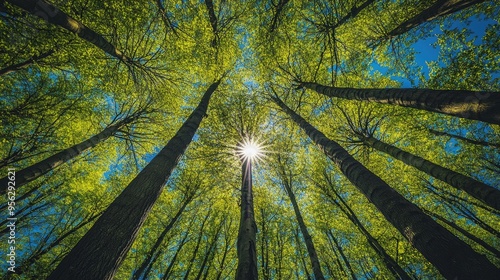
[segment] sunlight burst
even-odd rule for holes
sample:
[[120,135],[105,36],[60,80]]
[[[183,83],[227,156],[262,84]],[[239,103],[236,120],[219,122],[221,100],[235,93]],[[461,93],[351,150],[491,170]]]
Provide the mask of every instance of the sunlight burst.
[[244,139],[237,147],[237,154],[241,157],[239,158],[252,160],[252,161],[261,159],[264,155],[263,145],[252,139]]

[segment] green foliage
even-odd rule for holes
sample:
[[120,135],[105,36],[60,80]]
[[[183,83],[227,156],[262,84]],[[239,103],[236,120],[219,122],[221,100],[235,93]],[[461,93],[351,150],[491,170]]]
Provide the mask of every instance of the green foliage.
[[[312,275],[311,264],[292,208],[277,175],[278,155],[289,163],[286,170],[294,174],[294,192],[317,251],[323,272],[330,279],[364,278],[390,279],[391,273],[360,230],[332,200],[332,188],[339,192],[367,230],[408,274],[419,279],[439,279],[439,273],[324,156],[298,128],[270,102],[269,96],[277,94],[292,108],[329,137],[336,140],[373,172],[406,198],[427,211],[440,215],[500,251],[500,214],[467,195],[405,164],[357,143],[350,130],[346,116],[359,121],[369,112],[374,117],[370,123],[375,137],[395,146],[498,188],[500,167],[498,146],[478,145],[448,136],[432,134],[429,129],[447,132],[483,142],[500,143],[500,126],[410,109],[364,102],[325,98],[312,91],[296,88],[296,80],[311,81],[330,86],[362,88],[400,87],[403,83],[429,88],[500,91],[500,43],[497,6],[479,5],[447,17],[428,22],[396,38],[386,39],[387,32],[429,6],[434,1],[376,1],[337,27],[329,29],[363,1],[213,1],[219,28],[214,32],[204,1],[73,1],[51,1],[55,6],[103,36],[141,66],[133,67],[117,60],[81,38],[7,3],[0,7],[0,70],[22,65],[0,76],[0,165],[4,176],[9,168],[22,169],[100,132],[121,112],[148,103],[152,109],[146,119],[127,125],[120,133],[29,184],[17,193],[16,210],[19,218],[17,246],[20,279],[45,278],[92,225],[94,220],[167,142],[187,118],[200,99],[202,90],[221,77],[223,81],[212,98],[207,115],[148,217],[126,258],[116,274],[116,279],[130,279],[166,225],[180,207],[190,187],[195,187],[195,196],[162,243],[146,279],[161,279],[168,270],[169,279],[181,279],[190,269],[189,279],[232,279],[237,267],[236,241],[238,232],[241,174],[241,163],[234,150],[244,137],[254,137],[264,144],[265,157],[254,165],[254,197],[257,232],[258,271],[261,279],[304,279]],[[415,43],[433,39],[433,47],[440,53],[437,60],[424,63],[417,59],[425,50],[415,49]],[[500,258],[449,226],[445,227],[500,268]],[[490,21],[483,34],[477,34],[467,23],[480,20]],[[329,233],[334,235],[340,246],[335,246]],[[0,208],[4,211],[7,202],[2,198]],[[334,184],[328,187],[328,177]]]

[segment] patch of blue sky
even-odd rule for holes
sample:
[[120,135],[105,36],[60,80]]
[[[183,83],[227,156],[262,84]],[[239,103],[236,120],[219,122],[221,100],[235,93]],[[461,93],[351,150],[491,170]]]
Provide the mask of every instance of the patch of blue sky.
[[[421,71],[425,78],[429,78],[429,74],[430,70],[427,63],[432,62],[436,62],[441,66],[445,66],[439,60],[440,47],[436,45],[438,38],[438,36],[444,33],[438,25],[429,31],[432,35],[424,37],[413,44],[412,45],[412,49],[416,50],[415,57],[416,66],[421,66]],[[478,45],[482,44],[482,39],[485,34],[488,26],[499,22],[483,16],[474,16],[463,22],[464,21],[449,20],[446,30],[467,28],[470,32],[467,39],[474,40],[474,44]],[[400,82],[402,87],[411,87],[412,83],[409,79],[394,75],[392,75],[392,71],[388,67],[380,65],[377,61],[373,61],[372,65],[372,73],[377,71],[385,75],[390,75],[393,80]]]

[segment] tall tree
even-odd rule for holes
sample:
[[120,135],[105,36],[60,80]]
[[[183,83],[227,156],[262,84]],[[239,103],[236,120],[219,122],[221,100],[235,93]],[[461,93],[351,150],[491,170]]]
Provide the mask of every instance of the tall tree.
[[299,87],[304,88],[308,88],[326,96],[346,99],[389,104],[418,109],[450,115],[463,118],[481,121],[494,124],[500,124],[500,92],[487,92],[460,90],[443,90],[429,89],[407,88],[382,88],[378,89],[370,88],[361,89],[351,88],[331,87],[309,82],[303,82],[299,81]]
[[301,213],[294,193],[292,189],[292,186],[294,174],[291,170],[286,171],[286,166],[290,166],[290,164],[280,158],[282,157],[278,155],[277,162],[278,160],[278,175],[281,181],[282,186],[284,187],[285,191],[289,198],[291,203],[301,232],[305,242],[309,258],[311,262],[314,276],[315,276],[315,279],[325,279],[321,267],[319,260],[311,235],[310,235]]
[[397,36],[405,33],[416,27],[421,24],[435,19],[441,17],[460,11],[469,7],[486,1],[487,0],[437,0],[430,6],[419,13],[399,24],[399,25],[388,32],[387,35],[389,38]]
[[452,234],[424,213],[418,207],[407,200],[378,177],[357,161],[341,146],[328,138],[291,109],[277,96],[271,96],[272,99],[309,137],[338,167],[341,171],[380,211],[391,224],[398,229],[400,233],[436,267],[444,277],[450,278],[461,277],[470,278],[481,277],[485,279],[493,279],[499,270],[482,255],[476,252],[468,245]]
[[242,158],[242,177],[241,200],[241,207],[240,224],[238,234],[237,246],[238,256],[238,265],[235,278],[238,280],[251,280],[258,279],[257,259],[256,248],[256,236],[257,228],[254,215],[254,208],[252,186],[252,174],[251,170],[252,166],[252,159],[248,157],[249,158]]
[[362,135],[362,141],[365,145],[387,154],[436,178],[443,181],[456,188],[464,191],[479,200],[495,209],[500,210],[500,190],[469,177],[436,164],[423,158],[404,151],[392,145],[383,142],[369,135]]
[[[189,144],[207,111],[210,98],[222,80],[218,80],[209,87],[198,105],[174,136],[167,144],[135,178],[111,204],[93,226],[61,262],[51,274],[48,279],[112,279],[135,238],[137,233],[155,202],[161,193],[164,185]],[[96,259],[97,254],[100,258]]]
[[36,16],[41,18],[49,23],[59,26],[77,35],[81,38],[93,44],[105,52],[114,57],[127,64],[137,64],[134,60],[126,55],[112,44],[102,35],[70,16],[53,5],[43,0],[29,0],[25,1],[17,0],[6,0],[7,2],[24,10]]
[[324,175],[327,186],[325,186],[317,182],[315,183],[329,199],[329,201],[336,205],[362,233],[366,238],[369,244],[374,250],[382,259],[384,263],[397,279],[403,279],[408,280],[412,279],[390,255],[386,251],[383,246],[379,243],[377,239],[371,235],[369,231],[363,225],[355,213],[340,194],[335,188],[333,181],[326,173]]
[[[127,125],[132,123],[146,116],[150,113],[150,109],[146,106],[135,110],[130,110],[126,112],[124,117],[117,116],[115,120],[102,131],[88,139],[73,146],[65,149],[37,163],[16,172],[16,189],[26,184],[51,171],[66,162],[76,157],[86,151],[94,147],[105,140],[121,131],[124,132],[123,128]],[[1,186],[0,189],[0,194],[6,194],[7,188],[8,176],[0,179]]]

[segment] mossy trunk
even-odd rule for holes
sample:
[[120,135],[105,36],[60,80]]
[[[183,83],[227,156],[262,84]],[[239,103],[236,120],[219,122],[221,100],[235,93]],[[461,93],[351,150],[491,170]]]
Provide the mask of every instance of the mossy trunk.
[[356,100],[396,105],[445,114],[457,117],[481,121],[494,124],[500,124],[500,92],[489,92],[458,90],[443,90],[408,88],[386,88],[374,89],[370,88],[364,89],[334,87],[324,86],[316,83],[302,82],[300,86],[310,89],[329,97],[333,97],[351,100]]
[[122,262],[136,237],[139,230],[151,209],[161,193],[165,184],[196,132],[198,127],[206,113],[211,95],[217,89],[220,80],[211,85],[205,93],[200,103],[169,142],[130,183],[123,191],[110,205],[93,226],[82,238],[70,252],[59,264],[47,279],[53,280],[60,279],[84,280],[91,279],[112,279],[116,271]]
[[486,257],[476,252],[469,246],[436,222],[415,205],[407,200],[381,179],[356,160],[341,146],[328,138],[287,106],[279,98],[275,97],[273,99],[290,117],[294,122],[302,128],[309,137],[337,166],[353,185],[357,187],[378,209],[393,226],[431,263],[437,268],[444,277],[451,279],[496,279],[500,272]]

